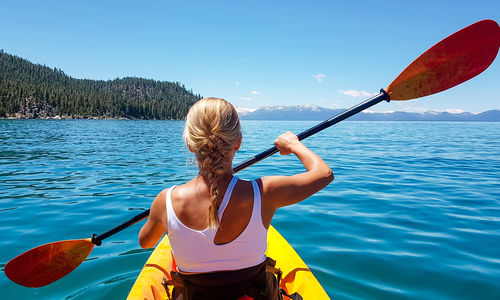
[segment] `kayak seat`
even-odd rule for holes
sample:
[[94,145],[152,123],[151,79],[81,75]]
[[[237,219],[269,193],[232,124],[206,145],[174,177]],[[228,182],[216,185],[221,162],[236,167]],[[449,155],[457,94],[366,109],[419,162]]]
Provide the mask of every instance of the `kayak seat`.
[[[292,299],[299,300],[303,298],[297,294],[292,297],[288,296],[279,286],[282,273],[280,269],[276,268],[276,261],[268,257],[264,262],[258,265],[240,270],[230,271],[223,271],[207,273],[188,273],[171,271],[170,276],[170,280],[164,278],[163,285],[166,289],[169,300],[234,300],[238,299],[243,300],[272,300],[283,299],[283,294]],[[173,286],[173,293],[170,295],[169,286]]]

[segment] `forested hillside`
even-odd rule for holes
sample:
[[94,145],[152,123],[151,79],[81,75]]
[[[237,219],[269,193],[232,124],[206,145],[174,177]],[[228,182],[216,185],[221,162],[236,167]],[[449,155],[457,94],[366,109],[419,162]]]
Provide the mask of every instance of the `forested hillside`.
[[187,90],[180,83],[163,82],[138,78],[127,78],[104,81],[98,80],[75,79],[65,74],[62,70],[31,63],[24,59],[6,53],[0,50],[0,117],[33,118],[87,118],[94,117],[117,118],[152,119],[181,119],[186,115],[188,110],[200,97]]

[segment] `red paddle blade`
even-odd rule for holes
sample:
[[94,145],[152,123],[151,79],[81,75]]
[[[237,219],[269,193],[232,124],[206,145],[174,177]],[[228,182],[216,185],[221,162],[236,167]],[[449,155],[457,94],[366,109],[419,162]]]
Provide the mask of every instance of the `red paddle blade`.
[[455,86],[470,79],[484,71],[494,61],[500,46],[500,28],[496,22],[491,20],[484,20],[473,24],[447,37],[426,51],[405,69],[389,86],[386,90],[392,100],[408,100],[434,94]]
[[43,245],[32,249],[16,257],[8,262],[5,267],[5,274],[13,281],[26,287],[41,287],[49,284],[63,277],[72,271],[85,260],[92,250],[94,246],[90,239],[81,239],[79,240],[69,240],[56,242]]

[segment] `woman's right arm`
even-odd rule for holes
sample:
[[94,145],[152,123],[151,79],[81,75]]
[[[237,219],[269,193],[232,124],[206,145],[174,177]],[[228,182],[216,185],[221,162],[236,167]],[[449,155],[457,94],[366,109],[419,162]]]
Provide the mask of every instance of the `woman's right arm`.
[[306,169],[306,172],[301,173],[291,176],[270,176],[262,178],[262,198],[264,205],[274,213],[275,209],[302,201],[328,185],[334,178],[333,172],[327,164],[317,155],[300,142],[295,134],[287,132],[278,137],[275,143],[281,155],[287,155],[292,153],[298,157]]

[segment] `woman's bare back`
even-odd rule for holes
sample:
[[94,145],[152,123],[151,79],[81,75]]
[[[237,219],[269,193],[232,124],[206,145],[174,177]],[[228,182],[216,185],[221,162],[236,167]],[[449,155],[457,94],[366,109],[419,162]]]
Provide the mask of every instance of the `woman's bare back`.
[[[183,224],[191,229],[200,231],[206,229],[208,225],[207,220],[208,209],[210,205],[210,200],[208,190],[208,186],[198,177],[185,184],[177,187],[172,192],[171,197],[174,211],[177,217]],[[245,229],[250,221],[253,208],[254,195],[252,185],[250,181],[242,180],[238,180],[234,188],[230,199],[225,210],[215,237],[214,244],[221,245],[229,243],[237,238]],[[231,178],[221,181],[220,186],[221,198],[225,193],[228,185]]]

